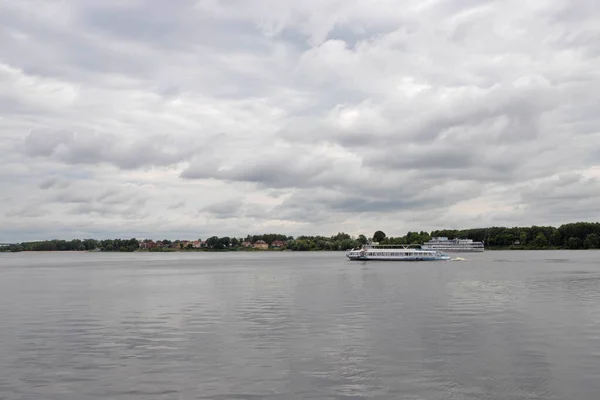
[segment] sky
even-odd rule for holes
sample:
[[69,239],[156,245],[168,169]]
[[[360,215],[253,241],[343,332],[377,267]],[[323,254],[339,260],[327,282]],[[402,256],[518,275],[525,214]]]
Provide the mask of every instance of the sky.
[[0,7],[0,242],[61,238],[125,238],[186,239],[268,233],[333,235],[339,232],[370,235],[381,228],[388,236],[402,236],[408,231],[495,226],[559,225],[567,222],[600,220],[600,7],[597,0],[402,0],[184,0],[162,1],[122,0],[3,1]]

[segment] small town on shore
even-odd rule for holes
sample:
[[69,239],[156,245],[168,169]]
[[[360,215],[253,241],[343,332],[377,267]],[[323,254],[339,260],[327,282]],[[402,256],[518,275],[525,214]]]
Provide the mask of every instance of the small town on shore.
[[267,250],[271,249],[278,250],[287,248],[288,239],[283,240],[277,239],[268,243],[264,240],[260,239],[253,241],[251,239],[243,240],[235,238],[223,238],[216,237],[206,240],[183,240],[169,241],[171,240],[156,241],[149,239],[144,240],[139,243],[140,250],[150,250],[161,249],[166,250],[170,249],[175,250],[213,249],[241,248],[244,249]]

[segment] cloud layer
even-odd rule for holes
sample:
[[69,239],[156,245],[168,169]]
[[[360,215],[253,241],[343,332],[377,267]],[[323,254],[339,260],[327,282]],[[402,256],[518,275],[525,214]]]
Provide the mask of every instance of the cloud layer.
[[291,234],[371,233],[378,228],[397,236],[407,231],[497,225],[537,225],[599,219],[594,201],[600,197],[600,44],[600,10],[595,1],[538,0],[530,1],[405,1],[400,8],[395,0],[248,1],[188,0],[168,4],[126,0],[97,2],[24,0],[5,4],[0,9],[0,242],[76,236],[187,238],[280,231]]

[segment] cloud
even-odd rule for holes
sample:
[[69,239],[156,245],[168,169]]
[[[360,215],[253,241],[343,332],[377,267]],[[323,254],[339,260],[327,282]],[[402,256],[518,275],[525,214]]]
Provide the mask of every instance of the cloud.
[[226,200],[211,204],[201,209],[200,212],[208,213],[210,215],[220,219],[223,218],[231,218],[239,216],[241,209],[243,206],[243,200],[239,198],[232,199]]
[[192,156],[196,150],[193,144],[187,147],[173,146],[169,136],[153,136],[132,140],[123,139],[114,134],[91,133],[87,134],[62,131],[54,131],[48,132],[35,130],[27,135],[24,142],[26,155],[48,157],[67,164],[91,164],[108,163],[113,164],[123,169],[134,169],[151,165],[171,165],[184,161]]
[[357,234],[382,229],[392,236],[411,230],[513,224],[550,224],[595,219],[593,199],[600,195],[597,172],[600,162],[600,125],[598,118],[600,11],[593,0],[516,2],[450,0],[442,2],[405,1],[400,8],[395,1],[306,1],[300,2],[187,0],[171,4],[148,4],[137,0],[57,3],[23,0],[0,8],[0,87],[0,205],[5,211],[0,217],[0,241],[50,237],[143,235],[175,238],[181,236],[243,235],[261,230],[329,234],[344,230]]
[[[260,152],[241,155],[237,160],[231,160],[226,151],[222,152],[219,157],[213,157],[207,164],[206,159],[201,158],[199,163],[192,162],[189,168],[182,172],[181,177],[188,179],[204,179],[209,178],[233,182],[248,182],[271,188],[288,188],[302,185],[324,172],[330,167],[329,160],[327,154],[315,154],[311,151],[303,152],[301,148],[295,148],[287,145],[277,146],[274,142]],[[227,141],[222,146],[228,146]]]
[[179,201],[181,202],[178,202],[168,206],[167,209],[170,210],[175,210],[180,209],[184,207],[185,207],[186,203],[183,201]]
[[6,215],[10,217],[27,218],[37,218],[46,216],[50,214],[48,210],[35,206],[25,206],[23,207],[15,208],[8,211]]
[[43,181],[39,183],[38,187],[41,189],[49,189],[54,187],[63,188],[63,189],[71,185],[71,182],[55,177],[50,177],[48,178],[43,180]]

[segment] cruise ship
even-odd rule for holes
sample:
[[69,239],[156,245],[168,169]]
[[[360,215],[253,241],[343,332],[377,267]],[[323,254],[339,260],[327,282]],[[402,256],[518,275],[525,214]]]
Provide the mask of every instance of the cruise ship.
[[453,239],[449,239],[446,237],[435,237],[422,245],[420,249],[427,250],[434,250],[448,252],[484,252],[484,243],[470,239],[461,239],[457,238]]
[[450,260],[450,257],[439,251],[435,250],[430,250],[414,249],[410,248],[406,245],[390,245],[368,244],[357,250],[348,250],[346,256],[351,260],[356,260],[401,261],[431,261]]

